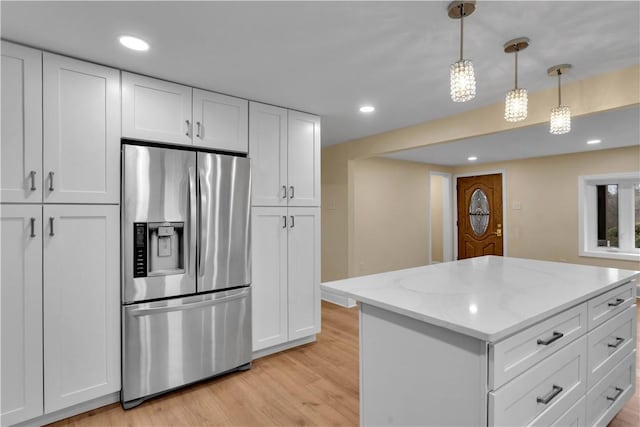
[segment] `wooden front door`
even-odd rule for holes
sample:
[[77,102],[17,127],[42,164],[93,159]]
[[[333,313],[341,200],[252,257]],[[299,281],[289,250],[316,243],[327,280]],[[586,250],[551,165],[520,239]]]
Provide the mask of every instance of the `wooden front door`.
[[457,178],[457,215],[458,237],[458,260],[462,259],[487,255],[503,255],[503,245],[502,178],[501,174],[475,176]]

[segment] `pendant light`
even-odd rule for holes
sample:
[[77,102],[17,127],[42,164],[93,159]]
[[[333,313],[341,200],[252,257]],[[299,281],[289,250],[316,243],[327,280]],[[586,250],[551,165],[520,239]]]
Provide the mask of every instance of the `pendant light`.
[[450,65],[450,89],[451,99],[455,102],[465,102],[474,98],[476,94],[476,84],[474,70],[472,62],[463,58],[464,17],[471,15],[475,9],[475,0],[469,0],[465,1],[454,1],[448,5],[448,16],[453,19],[460,19],[460,60]]
[[522,88],[518,88],[518,52],[526,49],[529,45],[529,39],[525,37],[509,40],[504,45],[504,53],[515,53],[515,80],[514,89],[507,92],[505,99],[505,108],[504,117],[507,122],[516,122],[524,120],[527,118],[528,110],[528,97],[527,90]]
[[548,75],[553,77],[557,76],[558,80],[558,106],[551,109],[550,120],[550,134],[565,134],[571,131],[571,116],[570,107],[562,105],[561,94],[561,75],[563,74],[572,67],[570,64],[561,64],[549,68],[547,71]]

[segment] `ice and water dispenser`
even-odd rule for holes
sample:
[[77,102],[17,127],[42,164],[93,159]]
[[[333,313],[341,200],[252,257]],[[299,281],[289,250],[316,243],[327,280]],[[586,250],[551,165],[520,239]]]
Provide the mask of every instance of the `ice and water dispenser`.
[[134,277],[165,276],[175,274],[181,274],[185,272],[185,260],[184,253],[185,245],[184,222],[134,222]]

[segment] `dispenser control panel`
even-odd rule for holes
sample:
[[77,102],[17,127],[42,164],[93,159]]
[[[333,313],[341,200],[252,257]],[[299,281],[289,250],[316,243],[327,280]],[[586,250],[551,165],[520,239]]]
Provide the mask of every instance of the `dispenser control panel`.
[[134,278],[147,276],[147,223],[134,223]]

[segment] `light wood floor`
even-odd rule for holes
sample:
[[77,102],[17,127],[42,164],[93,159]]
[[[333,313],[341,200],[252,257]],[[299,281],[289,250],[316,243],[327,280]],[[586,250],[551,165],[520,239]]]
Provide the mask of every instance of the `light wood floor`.
[[[355,426],[359,424],[358,381],[358,308],[348,309],[322,302],[322,333],[318,335],[318,342],[256,360],[250,371],[230,375],[199,384],[150,401],[128,411],[123,411],[118,403],[58,422],[55,426],[186,426],[210,425],[229,426],[308,425],[324,426],[328,425]],[[638,375],[636,393],[631,400],[611,423],[610,427],[640,427],[640,375]],[[637,364],[640,373],[640,357]],[[640,342],[640,326],[638,332]]]

